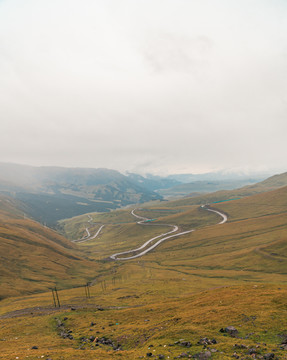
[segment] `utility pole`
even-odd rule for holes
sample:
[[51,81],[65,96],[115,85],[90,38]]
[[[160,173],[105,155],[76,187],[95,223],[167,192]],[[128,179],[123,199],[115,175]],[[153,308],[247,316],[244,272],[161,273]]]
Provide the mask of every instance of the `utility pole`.
[[86,298],[90,298],[91,296],[90,295],[90,291],[89,286],[90,288],[90,283],[87,283],[85,286],[85,292]]
[[61,307],[58,294],[56,286],[54,289],[56,297],[57,302],[59,309]]
[[56,308],[57,306],[55,296],[54,291],[55,290],[51,289],[53,298],[54,307]]

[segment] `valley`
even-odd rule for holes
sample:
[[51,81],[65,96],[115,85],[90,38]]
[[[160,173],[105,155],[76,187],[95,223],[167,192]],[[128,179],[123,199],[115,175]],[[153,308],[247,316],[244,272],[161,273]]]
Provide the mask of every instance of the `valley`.
[[[22,205],[18,201],[3,195],[0,202],[1,218],[1,262],[0,343],[3,359],[80,359],[133,359],[146,358],[163,359],[186,358],[209,359],[287,359],[287,309],[286,305],[287,287],[287,185],[284,175],[270,179],[249,187],[167,201],[156,200],[107,212],[92,212],[60,221],[57,233],[23,216]],[[51,289],[57,287],[61,307],[54,306]]]

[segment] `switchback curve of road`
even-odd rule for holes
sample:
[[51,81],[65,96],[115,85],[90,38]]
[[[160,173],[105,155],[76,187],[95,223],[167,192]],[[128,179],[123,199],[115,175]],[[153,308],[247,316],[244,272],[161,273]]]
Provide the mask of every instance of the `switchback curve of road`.
[[[147,241],[141,246],[139,248],[126,251],[114,254],[109,257],[110,259],[119,261],[135,259],[144,255],[152,250],[165,240],[187,234],[196,231],[193,229],[175,234],[168,235],[177,231],[178,231],[178,226],[169,224],[151,224],[150,222],[146,222],[153,220],[135,214],[135,209],[131,210],[131,214],[141,220],[136,223],[142,225],[157,226],[161,226],[166,225],[164,226],[174,227],[171,231],[161,234]],[[206,207],[206,205],[202,205],[201,207],[209,211],[216,213],[224,219],[216,225],[224,224],[227,220],[227,216],[223,213],[217,210],[211,209]],[[139,253],[128,257],[120,257],[118,256],[123,255],[137,252],[145,248],[149,244],[160,237],[159,240],[146,249]]]
[[[91,235],[89,229],[91,228],[87,226],[85,230],[87,234],[81,238],[80,239],[72,240],[72,242],[78,243],[82,243],[96,238],[100,233],[104,225],[101,225],[100,227],[94,235]],[[92,216],[88,215],[89,218],[88,223],[92,224],[93,222]]]

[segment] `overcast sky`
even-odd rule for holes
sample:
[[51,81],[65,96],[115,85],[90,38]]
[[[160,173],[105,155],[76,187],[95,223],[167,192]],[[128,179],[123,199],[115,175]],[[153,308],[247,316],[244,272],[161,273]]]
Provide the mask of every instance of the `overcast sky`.
[[113,168],[121,171],[150,172],[159,174],[176,173],[195,173],[223,169],[263,170],[276,168],[287,172],[287,0],[281,0],[30,0],[0,0],[0,161],[39,165],[48,165]]

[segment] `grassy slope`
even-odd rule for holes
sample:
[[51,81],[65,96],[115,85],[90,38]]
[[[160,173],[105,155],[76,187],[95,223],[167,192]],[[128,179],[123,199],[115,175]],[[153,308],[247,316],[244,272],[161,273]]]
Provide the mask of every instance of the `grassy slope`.
[[[138,297],[123,298],[128,292],[115,286],[108,287],[104,294],[99,285],[91,288],[93,297],[89,300],[84,300],[82,288],[61,292],[60,297],[64,304],[78,303],[78,309],[72,312],[69,307],[54,312],[52,308],[48,309],[28,309],[20,317],[0,318],[1,355],[7,360],[11,360],[17,357],[25,359],[50,358],[54,360],[87,359],[137,359],[151,351],[154,355],[162,354],[171,359],[184,352],[197,353],[203,351],[203,346],[196,343],[202,338],[216,339],[217,344],[208,346],[219,351],[212,355],[212,359],[230,359],[235,350],[243,359],[252,359],[246,355],[249,349],[235,349],[234,344],[243,344],[249,348],[254,348],[261,355],[274,351],[280,359],[287,359],[286,351],[280,349],[281,335],[285,334],[287,323],[286,297],[287,293],[286,286],[281,287],[262,285],[248,285],[215,289],[185,296],[180,296],[176,299],[164,299],[160,301],[154,298],[153,302],[147,302],[145,292],[137,291]],[[50,305],[51,301],[50,294],[42,294],[32,298],[20,299],[13,299],[2,304],[2,312],[31,306]],[[107,345],[96,346],[90,341],[83,343],[80,338],[89,336],[106,337],[122,345],[123,351],[114,351]],[[61,319],[74,336],[74,341],[60,338],[55,318]],[[240,339],[233,338],[219,332],[220,328],[234,325],[239,331]],[[173,344],[181,339],[192,342],[192,348],[187,348]],[[102,305],[105,311],[96,311],[98,305]],[[38,346],[38,350],[31,350],[34,345]],[[97,324],[91,327],[91,322]]]
[[86,280],[93,277],[96,271],[97,265],[93,262],[85,260],[81,254],[73,244],[62,236],[55,232],[29,219],[23,217],[23,213],[19,212],[17,206],[17,202],[6,197],[1,197],[0,206],[0,285],[0,297],[12,296],[46,290],[50,287],[57,285],[63,287],[79,285],[86,282]]
[[182,199],[171,201],[166,204],[170,207],[177,206],[181,206],[195,204],[203,204],[232,199],[248,197],[256,194],[268,192],[283,187],[287,186],[287,172],[282,174],[273,176],[263,181],[258,183],[233,190],[224,190],[204,195],[197,196],[193,197],[189,197]]
[[[83,288],[61,291],[60,296],[62,303],[79,305],[78,310],[63,309],[56,314],[50,310],[35,318],[30,316],[31,310],[19,318],[0,319],[0,339],[6,339],[1,344],[3,357],[8,360],[20,355],[32,360],[42,355],[56,359],[135,359],[151,351],[155,354],[163,354],[171,359],[183,352],[189,351],[193,354],[203,350],[197,343],[203,337],[215,338],[219,343],[210,347],[220,350],[211,357],[215,359],[230,359],[234,351],[248,359],[247,349],[234,349],[234,344],[239,343],[254,348],[262,355],[268,352],[275,352],[279,359],[287,359],[286,351],[280,349],[281,335],[286,333],[287,323],[287,310],[286,306],[287,286],[286,268],[287,254],[286,236],[287,226],[287,187],[267,193],[214,205],[229,215],[228,224],[216,225],[220,217],[185,202],[163,203],[151,208],[138,211],[141,215],[153,218],[158,222],[176,223],[182,227],[194,226],[198,229],[191,234],[165,242],[154,251],[141,258],[126,262],[104,262],[96,283],[91,287],[92,299],[86,301]],[[112,219],[106,215],[93,215],[94,221],[106,224],[103,232],[99,239],[82,244],[82,249],[96,258],[103,258],[109,253],[142,243],[144,239],[154,235],[159,229],[134,224],[128,211],[111,213]],[[31,297],[5,300],[1,302],[0,315],[18,309],[52,305],[51,293]],[[122,344],[124,351],[116,352],[103,345],[94,350],[91,342],[84,344],[85,351],[78,349],[82,344],[79,338],[90,335],[111,337]],[[58,336],[54,317],[67,318],[66,326],[73,331],[75,340],[64,340]],[[229,325],[238,327],[240,339],[235,339],[220,333],[218,329]],[[178,345],[168,347],[181,338],[192,342],[192,348],[184,348]],[[69,225],[75,234],[80,223],[74,220]],[[105,311],[98,311],[94,308],[99,305],[105,307]],[[30,350],[33,345],[39,346],[39,350]],[[96,322],[96,326],[90,327],[91,321]]]

